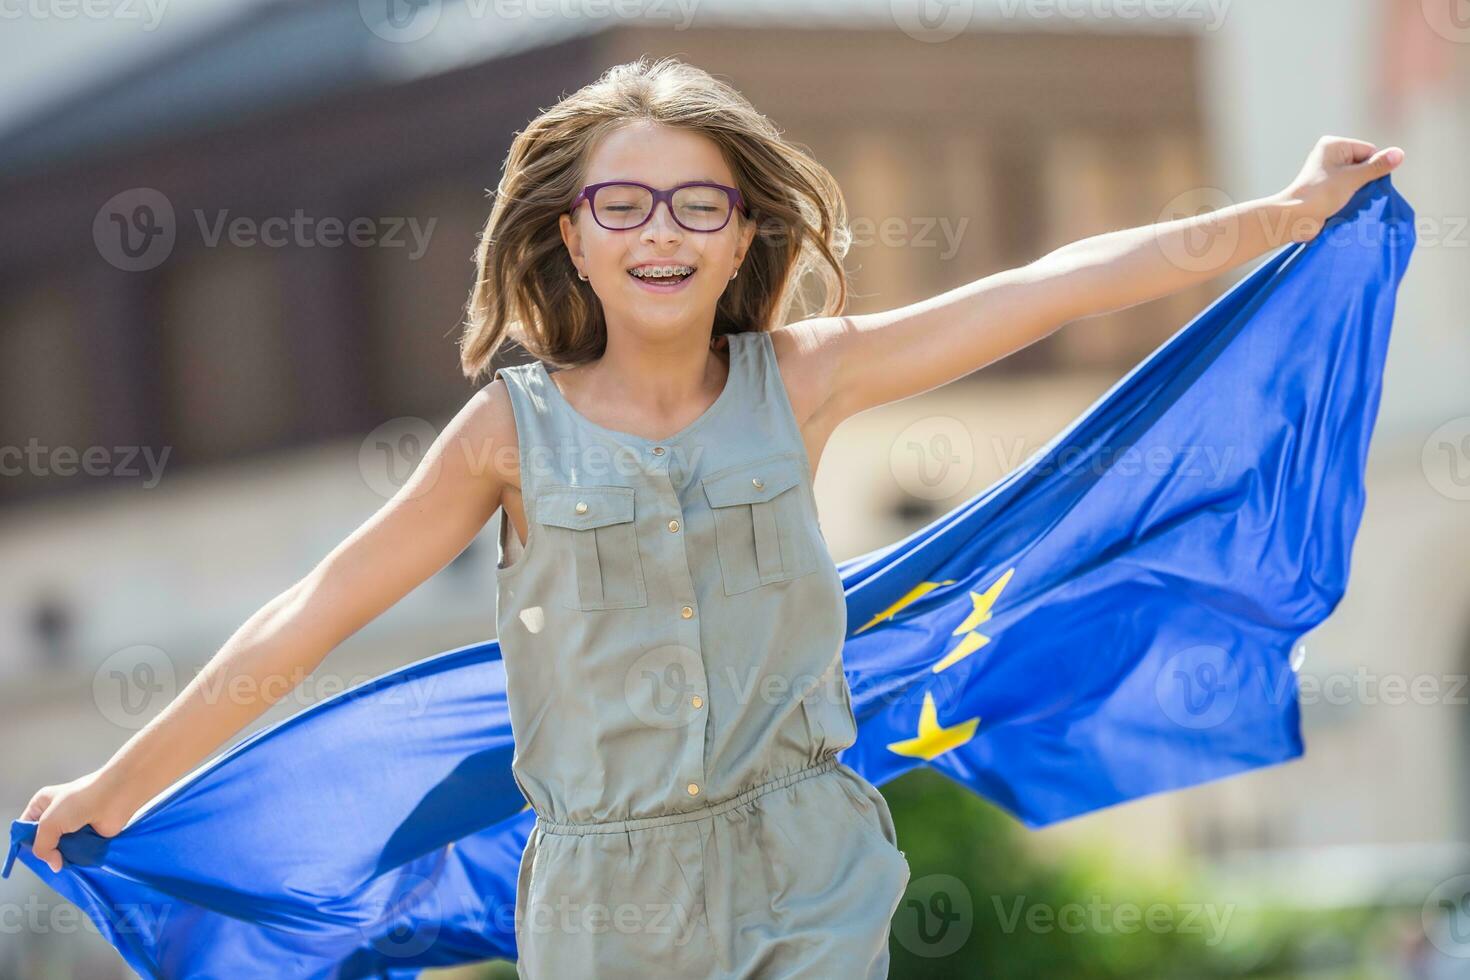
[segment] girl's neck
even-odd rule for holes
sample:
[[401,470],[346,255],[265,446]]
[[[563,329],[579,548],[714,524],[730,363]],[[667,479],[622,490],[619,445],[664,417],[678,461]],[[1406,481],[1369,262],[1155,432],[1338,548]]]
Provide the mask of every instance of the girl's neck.
[[[610,342],[603,356],[594,362],[555,373],[561,376],[560,390],[572,407],[589,419],[614,429],[645,429],[664,429],[669,423],[695,419],[713,405],[728,383],[730,368],[728,342],[723,335],[707,346],[660,350],[623,350]],[[607,425],[598,419],[614,415],[626,424]]]

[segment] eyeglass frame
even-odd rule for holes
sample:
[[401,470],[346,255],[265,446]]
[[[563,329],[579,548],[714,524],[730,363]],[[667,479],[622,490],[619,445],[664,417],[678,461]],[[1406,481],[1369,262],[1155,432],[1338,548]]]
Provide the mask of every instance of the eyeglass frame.
[[[589,204],[589,209],[598,225],[606,230],[625,231],[641,228],[651,220],[660,202],[664,202],[674,222],[687,231],[698,233],[712,233],[725,229],[737,207],[749,218],[749,211],[740,189],[709,181],[691,181],[661,190],[641,182],[630,180],[610,180],[584,186],[566,212],[570,216],[585,199]],[[635,225],[619,228],[610,228],[602,223],[595,210],[595,195],[598,190],[609,185],[632,185],[648,190],[654,199],[648,213],[642,221]],[[717,188],[725,192],[730,208],[723,225],[712,229],[691,228],[680,220],[675,212],[672,199],[675,192],[689,186],[701,186]]]

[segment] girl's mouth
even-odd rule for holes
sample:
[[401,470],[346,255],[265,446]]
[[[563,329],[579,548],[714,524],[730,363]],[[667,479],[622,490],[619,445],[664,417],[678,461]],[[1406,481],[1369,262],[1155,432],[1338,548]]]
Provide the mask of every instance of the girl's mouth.
[[[670,293],[680,291],[697,270],[694,266],[667,266],[665,267],[645,267],[646,275],[637,275],[630,269],[627,274],[644,290],[657,293]],[[662,274],[653,275],[654,271]]]

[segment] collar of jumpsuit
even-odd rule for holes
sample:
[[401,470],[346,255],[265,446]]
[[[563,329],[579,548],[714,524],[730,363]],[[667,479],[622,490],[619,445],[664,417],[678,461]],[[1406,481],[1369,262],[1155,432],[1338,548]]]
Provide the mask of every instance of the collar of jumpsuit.
[[[708,976],[736,970],[745,957],[773,953],[733,925],[741,916],[771,916],[773,888],[815,916],[852,914],[821,906],[834,900],[830,874],[857,878],[870,944],[857,950],[859,976],[887,953],[886,927],[909,876],[882,794],[836,756],[856,741],[856,723],[840,656],[847,625],[842,583],[819,526],[809,462],[767,332],[729,334],[729,377],[718,399],[696,420],[668,439],[653,440],[599,426],[572,408],[539,362],[497,369],[510,393],[520,449],[521,492],[529,525],[524,549],[502,518],[497,619],[515,747],[512,775],[537,818],[522,858],[517,930],[525,966],[566,976],[609,954],[608,932],[524,931],[520,915],[566,902],[583,905],[605,895],[616,905],[643,908],[638,896],[654,896],[690,929],[702,929],[705,952],[641,949],[642,965],[667,972],[674,962]],[[773,880],[769,868],[801,866],[811,888]],[[768,870],[736,867],[738,853]],[[633,930],[629,939],[649,941],[646,928]],[[578,936],[595,942],[579,954]]]

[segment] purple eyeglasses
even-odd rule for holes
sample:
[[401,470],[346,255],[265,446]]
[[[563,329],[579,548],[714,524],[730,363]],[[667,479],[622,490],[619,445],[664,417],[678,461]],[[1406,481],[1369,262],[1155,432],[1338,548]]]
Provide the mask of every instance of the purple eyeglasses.
[[630,230],[640,227],[651,219],[658,202],[665,201],[675,222],[688,231],[708,233],[724,229],[737,206],[748,218],[749,212],[739,189],[712,182],[689,182],[666,189],[657,189],[639,182],[622,180],[585,185],[566,213],[572,214],[584,200],[589,201],[593,217],[601,227],[610,230]]

